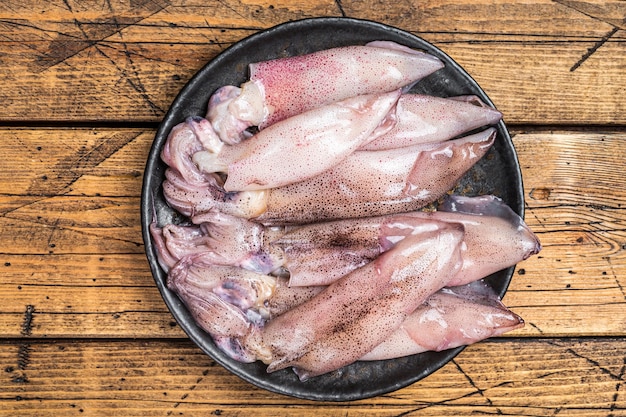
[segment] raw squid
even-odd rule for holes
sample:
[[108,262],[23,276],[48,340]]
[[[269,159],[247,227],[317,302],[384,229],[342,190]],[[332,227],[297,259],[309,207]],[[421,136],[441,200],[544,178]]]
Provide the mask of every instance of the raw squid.
[[[413,212],[387,216],[338,221],[302,227],[289,232],[270,243],[270,249],[282,248],[284,255],[281,259],[282,265],[290,272],[290,286],[328,285],[335,279],[371,260],[397,243],[408,235],[419,232],[432,221],[463,224],[465,232],[463,240],[465,246],[461,268],[449,285],[461,285],[474,281],[511,266],[539,252],[542,246],[536,236],[526,225],[522,219],[497,197],[491,196],[471,197],[449,196],[436,212]],[[349,240],[344,232],[353,233],[354,240]],[[313,257],[319,253],[320,257]]]
[[254,220],[265,224],[304,223],[334,219],[362,217],[412,211],[423,207],[439,198],[452,188],[457,182],[490,148],[495,141],[496,130],[491,128],[482,132],[456,140],[381,151],[357,151],[333,168],[309,180],[267,191],[264,210],[255,210],[262,213]]
[[238,267],[210,264],[200,256],[192,255],[181,258],[169,271],[167,281],[168,288],[175,292],[187,307],[195,321],[200,327],[211,335],[217,345],[231,358],[244,362],[252,362],[258,359],[262,348],[248,346],[250,337],[262,329],[265,322],[271,318],[279,315],[311,299],[325,288],[321,286],[313,287],[288,287],[286,278],[276,277],[247,270]]
[[266,356],[271,357],[268,373],[292,366],[302,380],[334,370],[357,360],[383,341],[399,326],[405,318],[432,294],[442,288],[460,267],[461,245],[463,231],[460,225],[439,224],[437,230],[424,232],[423,236],[411,236],[399,242],[395,247],[364,266],[341,278],[310,300],[269,321],[261,334]]
[[377,360],[390,359],[430,351],[439,351],[471,344],[524,326],[523,319],[504,306],[495,292],[481,280],[461,287],[445,288],[434,294],[408,316],[397,330],[380,344],[363,356],[359,360]]
[[[464,258],[473,251],[463,240],[469,226],[479,229],[497,219],[473,214],[480,224],[469,221],[445,223],[431,217],[431,213],[420,213],[428,216],[417,227],[411,223],[411,233],[394,221],[389,222],[391,231],[401,230],[401,234],[393,234],[383,238],[383,246],[388,246],[388,252],[327,287],[288,287],[285,278],[274,277],[233,266],[224,266],[208,263],[198,245],[171,245],[182,257],[169,269],[168,286],[180,296],[199,325],[212,335],[217,345],[232,358],[246,363],[260,359],[270,364],[269,371],[295,365],[299,376],[303,379],[333,370],[354,360],[374,360],[402,356],[428,350],[440,350],[472,342],[519,327],[523,322],[491,297],[483,300],[490,290],[473,284],[465,289],[445,289],[429,297],[445,285],[452,285],[463,268]],[[491,199],[454,198],[446,205],[456,212],[442,214],[461,217],[458,206],[465,207],[470,213],[482,206],[490,215],[504,210]],[[208,241],[197,231],[201,226],[187,226],[190,230],[179,233],[177,239],[184,242]],[[306,326],[308,315],[328,318]],[[394,330],[397,323],[397,330],[386,333],[388,324]],[[166,250],[167,245],[158,244],[159,250]],[[361,353],[363,345],[372,349]],[[302,356],[288,352],[306,352]],[[285,339],[278,343],[277,336]],[[353,356],[358,351],[362,356]]]
[[[266,320],[276,317],[310,300],[326,288],[322,286],[289,288],[285,279],[273,277],[244,270],[240,268],[207,265],[191,256],[184,258],[172,268],[168,277],[168,287],[176,292],[188,307],[196,322],[211,335],[223,351],[236,360],[244,362],[252,362],[258,359],[257,355],[263,354],[268,361],[271,357],[257,339],[262,333]],[[438,351],[472,343],[516,329],[524,325],[523,320],[504,306],[491,288],[480,280],[461,287],[444,288],[432,295],[403,320],[400,326],[378,345],[358,360],[374,360],[389,359],[423,352],[429,350]]]
[[168,204],[188,219],[189,223],[158,225],[156,217],[150,227],[160,266],[167,272],[167,286],[178,295],[198,325],[208,333],[227,356],[243,362],[263,361],[269,373],[292,367],[302,381],[337,369],[358,360],[378,360],[462,346],[524,325],[480,279],[538,253],[541,244],[519,216],[495,196],[448,197],[437,204],[437,211],[417,211],[444,196],[496,141],[496,129],[476,130],[499,122],[503,115],[474,96],[440,98],[406,93],[415,82],[442,67],[439,59],[391,42],[378,41],[362,46],[342,47],[302,56],[250,64],[250,80],[240,86],[223,86],[210,97],[206,119],[192,116],[172,129],[160,155],[167,166],[162,192]]
[[[260,190],[282,186],[307,179],[319,174],[336,165],[361,146],[387,132],[396,123],[392,110],[400,95],[400,89],[389,93],[353,97],[296,115],[273,125],[247,140],[235,145],[225,145],[220,141],[209,146],[205,145],[205,151],[197,152],[193,155],[193,160],[203,172],[221,172],[227,175],[223,188],[228,192],[237,191]],[[210,126],[207,120],[205,125]]]
[[398,101],[395,112],[397,121],[394,127],[390,131],[378,138],[362,146],[360,150],[376,150],[389,149],[433,142],[442,142],[483,126],[492,125],[501,120],[502,114],[484,103],[476,96],[464,96],[445,98],[414,94],[403,94]]
[[541,245],[537,237],[519,216],[498,197],[488,195],[478,197],[450,196],[439,206],[438,211],[430,213],[412,213],[408,216],[398,215],[385,225],[381,240],[382,250],[393,247],[396,241],[412,233],[412,223],[421,216],[427,216],[438,221],[463,224],[465,230],[464,241],[466,245],[461,269],[448,285],[463,285],[511,266],[541,251]]
[[209,213],[203,216],[199,225],[180,226],[166,225],[162,230],[153,225],[153,234],[160,233],[164,238],[155,237],[155,241],[165,255],[177,261],[190,252],[210,263],[236,266],[262,273],[289,273],[291,287],[326,285],[371,261],[405,237],[436,221],[462,224],[465,229],[462,267],[451,284],[458,285],[477,280],[522,261],[540,250],[539,241],[522,219],[499,198],[492,196],[468,197],[448,196],[435,212],[413,212],[390,215],[323,222],[291,227],[264,227],[257,223],[219,213]]
[[209,212],[202,216],[201,221],[198,225],[183,225],[167,224],[162,227],[157,226],[156,220],[150,225],[150,229],[162,268],[167,272],[180,260],[184,257],[193,255],[198,263],[237,266],[248,270],[265,274],[275,272],[285,264],[283,251],[279,248],[274,248],[266,243],[273,240],[272,236],[273,232],[280,235],[279,230],[274,231],[259,224],[236,217],[226,215],[219,212]]
[[210,100],[207,116],[225,143],[236,143],[247,137],[244,130],[250,126],[257,126],[262,129],[277,122],[317,107],[360,95],[388,92],[412,85],[422,78],[443,67],[443,63],[436,57],[392,42],[378,41],[362,46],[349,46],[330,49],[309,54],[249,64],[250,80],[240,87],[226,86],[216,92]]
[[[303,223],[343,218],[353,218],[411,211],[422,207],[434,201],[452,188],[462,175],[474,165],[490,148],[495,141],[496,129],[490,128],[484,131],[456,140],[381,151],[356,151],[332,168],[310,179],[285,186],[263,190],[236,192],[226,192],[218,176],[204,176],[204,183],[189,183],[177,170],[167,171],[163,186],[164,194],[169,204],[183,214],[192,217],[216,210],[226,214],[247,218],[266,224]],[[190,169],[198,170],[197,164]]]

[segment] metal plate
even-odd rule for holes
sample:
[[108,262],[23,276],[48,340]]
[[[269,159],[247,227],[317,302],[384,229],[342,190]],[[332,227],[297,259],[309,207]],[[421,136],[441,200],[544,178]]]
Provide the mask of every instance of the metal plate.
[[[315,18],[286,23],[255,34],[235,44],[216,57],[198,72],[179,93],[161,124],[149,154],[145,172],[141,204],[142,226],[146,252],[155,281],[169,309],[181,327],[200,348],[228,370],[256,386],[275,392],[304,399],[334,401],[344,401],[362,399],[388,393],[411,384],[431,374],[455,357],[463,348],[458,348],[442,352],[429,352],[392,360],[354,363],[337,371],[301,382],[290,369],[268,374],[265,365],[259,362],[248,364],[240,363],[228,357],[215,346],[211,338],[195,324],[188,311],[175,294],[166,287],[166,275],[158,264],[155,249],[148,228],[155,212],[160,224],[171,222],[178,223],[182,219],[165,203],[161,190],[166,167],[158,155],[171,129],[189,116],[205,116],[209,97],[218,88],[226,84],[239,85],[248,78],[247,67],[248,63],[286,56],[299,55],[333,47],[366,43],[375,40],[389,40],[430,53],[443,61],[446,67],[419,82],[410,92],[444,97],[473,94],[492,106],[490,100],[474,80],[457,64],[439,49],[410,33],[375,22],[345,18]],[[497,138],[491,150],[461,181],[455,192],[467,195],[494,194],[503,199],[514,211],[523,216],[523,192],[521,175],[515,151],[504,122],[497,124]],[[513,266],[487,278],[486,282],[503,297],[514,270]]]

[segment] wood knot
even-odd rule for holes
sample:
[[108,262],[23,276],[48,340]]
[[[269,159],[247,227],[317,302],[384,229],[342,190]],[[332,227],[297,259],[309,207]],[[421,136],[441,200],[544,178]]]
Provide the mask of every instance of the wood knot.
[[551,192],[551,190],[550,189],[541,187],[542,188],[533,188],[530,192],[529,194],[532,199],[537,200],[548,200],[550,196]]

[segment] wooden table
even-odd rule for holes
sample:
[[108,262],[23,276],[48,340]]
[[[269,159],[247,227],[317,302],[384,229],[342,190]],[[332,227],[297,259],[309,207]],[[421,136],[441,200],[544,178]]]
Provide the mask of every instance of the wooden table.
[[[0,271],[0,416],[288,415],[447,416],[477,415],[570,416],[626,416],[626,172],[626,1],[589,2],[564,0],[382,1],[321,0],[244,2],[236,0],[134,0],[129,1],[21,0],[0,3]],[[348,403],[320,403],[295,399],[261,390],[228,373],[191,343],[175,322],[158,293],[146,261],[140,228],[139,205],[144,164],[158,123],[183,84],[212,57],[241,38],[284,21],[317,16],[345,16],[376,20],[414,33],[444,50],[473,76],[504,114],[523,168],[527,222],[544,244],[540,255],[519,264],[504,302],[527,320],[524,329],[469,347],[434,375],[389,395]]]

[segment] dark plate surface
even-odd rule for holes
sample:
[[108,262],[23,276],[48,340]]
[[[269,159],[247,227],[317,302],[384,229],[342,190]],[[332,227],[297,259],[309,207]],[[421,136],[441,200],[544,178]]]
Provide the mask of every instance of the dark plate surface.
[[[160,225],[171,222],[178,223],[183,220],[164,202],[161,187],[166,167],[158,156],[170,130],[189,116],[205,116],[208,99],[217,88],[227,84],[238,85],[247,80],[247,63],[279,57],[303,54],[332,47],[365,43],[375,40],[391,40],[429,53],[441,59],[446,67],[423,80],[410,91],[442,97],[475,94],[488,104],[493,104],[475,81],[449,57],[434,46],[407,32],[375,22],[343,18],[314,18],[286,23],[255,34],[237,43],[222,53],[200,70],[179,93],[161,124],[148,157],[143,185],[141,206],[142,226],[146,252],[155,281],[168,307],[181,327],[202,350],[231,372],[259,387],[275,392],[304,399],[334,401],[356,400],[388,393],[411,384],[431,374],[456,356],[462,348],[437,353],[430,352],[392,360],[372,362],[358,362],[337,371],[301,383],[291,369],[268,374],[263,363],[242,364],[229,358],[214,345],[212,339],[196,325],[185,307],[173,292],[166,287],[166,275],[158,264],[154,247],[148,229],[155,211]],[[521,175],[515,151],[504,123],[499,122],[496,142],[490,151],[461,181],[455,192],[467,195],[493,194],[500,197],[519,214],[523,215],[523,195]],[[485,280],[500,296],[504,294],[514,271],[513,267],[492,275]]]

